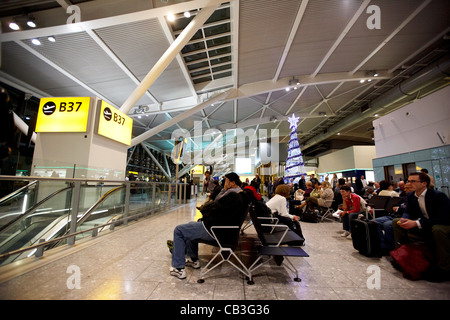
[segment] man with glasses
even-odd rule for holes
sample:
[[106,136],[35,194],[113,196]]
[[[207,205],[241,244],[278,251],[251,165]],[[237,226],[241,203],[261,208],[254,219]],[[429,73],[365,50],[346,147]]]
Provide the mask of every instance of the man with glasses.
[[411,185],[414,192],[410,192],[407,197],[407,205],[402,217],[393,220],[393,224],[395,240],[397,246],[403,244],[408,243],[410,236],[414,235],[421,238],[434,249],[436,260],[436,268],[435,273],[441,275],[447,279],[450,274],[450,207],[448,197],[443,193],[430,188],[430,178],[426,173],[420,172],[410,174],[408,181]]

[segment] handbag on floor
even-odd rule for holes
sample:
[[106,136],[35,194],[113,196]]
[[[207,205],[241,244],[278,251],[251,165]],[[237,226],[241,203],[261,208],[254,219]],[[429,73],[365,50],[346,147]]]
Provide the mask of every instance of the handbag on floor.
[[412,280],[417,280],[424,279],[425,275],[427,271],[430,267],[432,263],[432,254],[428,246],[421,244],[416,244],[413,243],[409,244],[405,244],[396,249],[391,251],[390,254],[393,260],[392,262],[393,266],[401,271],[403,275],[403,277]]

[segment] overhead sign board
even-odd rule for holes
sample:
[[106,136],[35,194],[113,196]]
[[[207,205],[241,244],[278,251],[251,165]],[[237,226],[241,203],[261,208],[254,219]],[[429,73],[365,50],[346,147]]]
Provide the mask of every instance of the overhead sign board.
[[127,145],[131,144],[132,131],[133,119],[129,117],[106,102],[102,101],[99,115],[98,126],[98,134],[122,143]]
[[35,132],[86,132],[87,130],[90,102],[90,97],[53,97],[51,98],[41,98],[38,113]]
[[198,165],[194,167],[191,171],[192,174],[203,174],[204,170],[204,169],[203,165]]

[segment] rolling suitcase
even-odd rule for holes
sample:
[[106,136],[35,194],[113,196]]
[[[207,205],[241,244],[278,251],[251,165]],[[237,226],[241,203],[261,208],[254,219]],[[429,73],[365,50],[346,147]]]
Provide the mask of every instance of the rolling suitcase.
[[352,221],[352,227],[351,225],[353,247],[358,250],[360,254],[370,257],[382,257],[381,251],[380,242],[377,223],[368,219],[364,217],[361,217]]

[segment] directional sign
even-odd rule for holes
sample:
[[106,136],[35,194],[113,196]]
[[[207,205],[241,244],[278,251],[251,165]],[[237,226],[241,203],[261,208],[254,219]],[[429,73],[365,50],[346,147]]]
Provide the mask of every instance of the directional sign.
[[53,97],[51,98],[41,98],[38,113],[35,132],[86,132],[88,120],[90,103],[90,97]]
[[98,128],[98,134],[122,143],[127,145],[131,144],[132,131],[133,119],[129,117],[106,102],[102,100],[99,117]]

